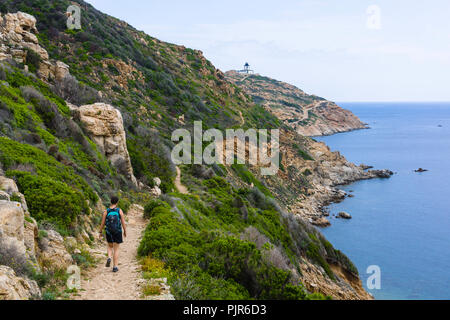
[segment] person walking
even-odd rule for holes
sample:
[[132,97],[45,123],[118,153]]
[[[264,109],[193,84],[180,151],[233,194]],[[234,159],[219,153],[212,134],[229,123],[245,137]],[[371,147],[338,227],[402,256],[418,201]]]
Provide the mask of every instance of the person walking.
[[103,228],[106,227],[106,234],[108,257],[106,264],[106,267],[110,267],[112,261],[113,263],[113,272],[118,272],[119,250],[120,244],[123,243],[123,236],[126,237],[127,235],[126,230],[126,226],[123,212],[118,206],[119,199],[116,195],[111,198],[111,204],[109,208],[103,213],[102,222],[100,228],[100,233],[99,235],[101,240],[103,233]]

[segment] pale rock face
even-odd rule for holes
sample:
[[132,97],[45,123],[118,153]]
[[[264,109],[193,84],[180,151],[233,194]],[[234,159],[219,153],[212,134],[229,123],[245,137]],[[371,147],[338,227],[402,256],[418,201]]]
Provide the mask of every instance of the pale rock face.
[[10,267],[4,266],[0,266],[0,300],[27,300],[31,298],[39,298],[41,294],[40,290],[36,282],[28,279],[17,276],[14,271]]
[[161,179],[158,177],[156,177],[152,180],[154,180],[155,185],[159,187],[161,184]]
[[73,260],[71,255],[67,251],[62,236],[57,232],[53,230],[47,230],[48,236],[46,240],[47,242],[42,251],[40,255],[40,259],[45,267],[48,264],[50,264],[52,268],[62,269],[66,269],[73,264]]
[[160,188],[158,187],[161,185],[161,181],[160,178],[156,177],[153,180],[155,185],[150,191],[151,195],[157,197],[161,196],[162,192]]
[[30,216],[28,212],[24,213],[27,217],[24,224],[24,244],[29,256],[32,258],[35,258],[39,249],[37,244],[38,242],[38,225],[35,219],[34,219]]
[[[35,260],[36,254],[36,240],[38,231],[36,221],[29,215],[27,205],[23,194],[19,193],[16,183],[11,179],[1,176],[0,177],[0,189],[4,189],[0,193],[7,195],[6,199],[0,200],[0,230],[6,242],[16,247],[20,253],[28,256],[31,260]],[[12,194],[18,195],[21,199],[21,203],[17,202],[11,202],[9,199]],[[27,216],[31,222],[25,220],[24,216]]]
[[4,14],[3,18],[0,14],[0,60],[13,59],[20,63],[25,63],[27,55],[26,49],[30,49],[38,54],[41,60],[37,73],[40,78],[47,80],[51,78],[60,81],[69,73],[69,67],[61,61],[50,61],[48,52],[42,47],[39,44],[37,36],[38,31],[36,27],[36,20],[34,16],[22,12]]
[[[24,48],[28,48],[38,53],[42,60],[48,60],[49,58],[47,51],[39,46],[37,37],[36,20],[33,16],[22,12],[16,13],[9,13],[0,18],[0,42],[1,42],[9,46],[13,45],[16,50],[23,50]],[[9,52],[10,58],[13,57],[20,62],[20,55]],[[3,52],[6,56],[8,52]]]
[[55,65],[55,77],[57,81],[62,81],[66,76],[70,74],[68,65],[60,61],[57,61]]
[[14,180],[1,176],[0,177],[0,190],[4,191],[9,194],[11,195],[14,193],[18,193],[19,191],[17,186]]
[[136,187],[138,182],[134,176],[132,167],[126,144],[126,136],[123,124],[122,116],[119,110],[110,105],[103,103],[96,103],[91,105],[85,105],[78,108],[75,112],[82,123],[85,130],[88,135],[97,145],[101,151],[121,173],[125,175]]
[[4,236],[8,237],[15,238],[19,241],[23,242],[24,238],[24,212],[20,203],[16,202],[12,202],[3,200],[0,200],[0,227],[2,230]]
[[161,196],[162,192],[160,188],[157,186],[153,187],[150,191],[150,194],[153,196],[157,197]]

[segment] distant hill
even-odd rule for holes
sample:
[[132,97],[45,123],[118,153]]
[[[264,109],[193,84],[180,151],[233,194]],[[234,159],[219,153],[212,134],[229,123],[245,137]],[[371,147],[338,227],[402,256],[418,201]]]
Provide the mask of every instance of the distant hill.
[[289,126],[294,129],[300,134],[306,136],[311,136],[330,135],[336,133],[366,128],[365,124],[351,112],[340,107],[334,103],[317,96],[308,94],[293,85],[256,74],[251,74],[239,73],[235,71],[229,71],[225,74],[228,79],[253,97],[254,102],[260,104]]

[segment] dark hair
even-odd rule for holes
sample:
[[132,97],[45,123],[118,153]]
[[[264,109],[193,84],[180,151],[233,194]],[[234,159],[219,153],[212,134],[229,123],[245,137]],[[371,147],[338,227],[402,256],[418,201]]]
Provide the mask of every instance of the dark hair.
[[116,196],[112,196],[111,199],[111,204],[115,205],[116,204],[119,202],[119,198]]

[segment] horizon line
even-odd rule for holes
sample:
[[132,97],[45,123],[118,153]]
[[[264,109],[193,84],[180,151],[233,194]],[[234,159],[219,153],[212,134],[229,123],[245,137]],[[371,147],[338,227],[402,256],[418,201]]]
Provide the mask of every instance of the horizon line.
[[375,101],[359,100],[345,100],[347,101],[341,100],[343,101],[332,101],[337,104],[342,103],[450,103],[450,100],[423,100],[419,100],[413,101],[409,100],[380,100]]

